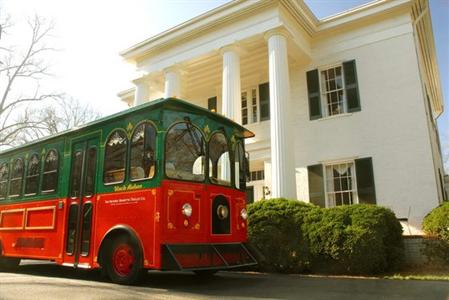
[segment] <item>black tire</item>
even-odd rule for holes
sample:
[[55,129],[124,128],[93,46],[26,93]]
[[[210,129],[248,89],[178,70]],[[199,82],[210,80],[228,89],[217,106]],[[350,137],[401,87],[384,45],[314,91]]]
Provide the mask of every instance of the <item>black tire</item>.
[[10,272],[15,271],[17,270],[20,263],[20,259],[16,258],[6,257],[0,256],[0,272]]
[[219,271],[217,270],[198,270],[193,272],[195,273],[195,274],[200,277],[204,278],[208,278],[213,276]]
[[120,235],[111,239],[107,240],[104,246],[103,267],[111,281],[118,284],[129,285],[138,283],[141,278],[143,273],[142,262],[142,252],[137,241],[128,235]]

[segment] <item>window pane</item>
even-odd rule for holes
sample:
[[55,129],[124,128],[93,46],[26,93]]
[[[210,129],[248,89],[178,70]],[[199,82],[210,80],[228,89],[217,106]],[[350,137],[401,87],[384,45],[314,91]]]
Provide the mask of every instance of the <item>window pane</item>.
[[125,133],[121,130],[117,130],[112,133],[106,143],[105,148],[104,171],[104,183],[120,183],[124,181],[125,175],[125,169],[127,150],[127,138]]
[[71,179],[71,185],[70,183],[71,191],[70,196],[75,198],[80,196],[81,178],[82,167],[83,159],[83,152],[81,151],[77,151],[73,154],[72,158]]
[[86,186],[84,195],[86,196],[90,196],[94,194],[95,190],[96,166],[97,153],[97,149],[94,147],[92,147],[88,149],[87,154],[87,158],[86,179]]
[[36,194],[38,190],[39,179],[40,171],[40,158],[37,154],[33,154],[30,158],[28,162],[28,172],[26,180],[25,190],[25,194],[29,195],[30,194]]
[[337,164],[331,165],[326,166],[326,186],[327,190],[328,202],[329,206],[349,205],[354,203],[354,195],[356,195],[356,190],[353,190],[353,172],[352,168],[354,167],[353,163],[345,163],[341,164]]
[[243,145],[242,141],[239,141],[236,146],[235,153],[235,182],[236,188],[243,189],[247,188],[246,187],[246,183],[245,164],[245,154]]
[[7,190],[9,175],[9,167],[8,163],[3,163],[0,168],[0,198],[6,198],[7,194]]
[[147,123],[143,123],[136,128],[131,139],[131,161],[130,176],[131,180],[135,180],[153,178],[155,174],[156,161],[155,159],[156,137],[156,130],[151,124]]
[[89,254],[90,250],[91,233],[92,229],[92,203],[88,203],[84,204],[83,209],[83,221],[82,226],[81,247],[81,254],[82,256],[86,256]]
[[257,98],[257,94],[256,89],[252,89],[251,95],[252,99],[252,121],[253,123],[257,122],[258,113]]
[[260,115],[260,121],[270,120],[270,106],[269,83],[265,83],[260,85],[259,85]]
[[58,154],[56,150],[49,150],[45,158],[43,176],[42,191],[45,192],[51,192],[56,190],[57,189],[58,181],[58,158],[59,158]]
[[76,222],[78,211],[78,205],[71,205],[69,209],[69,214],[67,230],[66,245],[66,252],[69,254],[73,254],[74,252],[75,247],[76,229],[77,222]]
[[248,124],[248,114],[247,97],[247,92],[242,92],[241,95],[241,99],[242,117],[242,124],[244,125]]
[[204,181],[205,177],[205,155],[206,151],[204,138],[200,130],[195,127],[191,124],[186,122],[175,124],[168,132],[166,138],[166,152],[165,171],[168,178],[197,181]]
[[19,158],[20,159],[15,159],[12,164],[11,179],[9,193],[10,196],[13,197],[19,196],[21,194],[23,179],[24,165],[23,160]]
[[209,142],[209,158],[211,161],[212,167],[210,180],[213,183],[225,185],[230,185],[231,181],[230,161],[228,144],[225,135],[221,133],[215,133],[212,137]]

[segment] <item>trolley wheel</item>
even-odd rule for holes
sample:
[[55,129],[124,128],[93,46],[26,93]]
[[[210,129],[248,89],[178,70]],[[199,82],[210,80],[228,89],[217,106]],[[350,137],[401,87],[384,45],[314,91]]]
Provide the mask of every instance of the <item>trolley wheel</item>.
[[0,272],[5,271],[16,271],[20,263],[20,259],[16,258],[0,256]]
[[218,271],[219,270],[198,270],[193,272],[195,273],[195,274],[200,277],[205,278],[211,277],[215,275]]
[[120,284],[129,285],[137,283],[143,274],[142,263],[142,254],[138,243],[134,239],[127,235],[121,235],[107,241],[105,246],[104,267],[107,274],[112,282]]

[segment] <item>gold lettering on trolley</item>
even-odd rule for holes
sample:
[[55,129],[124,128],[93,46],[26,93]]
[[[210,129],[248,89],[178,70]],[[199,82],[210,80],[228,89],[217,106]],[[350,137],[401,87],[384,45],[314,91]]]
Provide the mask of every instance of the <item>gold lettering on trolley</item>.
[[197,230],[199,230],[200,229],[200,225],[201,224],[197,223],[194,228]]
[[167,227],[169,228],[167,229],[174,229],[175,228],[173,224],[172,223],[168,223]]
[[141,189],[143,188],[143,185],[141,184],[135,184],[131,183],[131,184],[119,186],[115,186],[114,188],[114,192],[118,192],[134,190]]
[[155,221],[158,222],[160,221],[160,213],[158,212],[156,212],[155,217]]

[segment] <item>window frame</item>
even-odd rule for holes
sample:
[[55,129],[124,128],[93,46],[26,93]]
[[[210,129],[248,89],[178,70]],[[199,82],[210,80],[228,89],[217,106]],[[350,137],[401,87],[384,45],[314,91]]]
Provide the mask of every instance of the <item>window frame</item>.
[[[123,184],[127,179],[127,175],[129,151],[129,140],[128,136],[126,132],[123,128],[115,128],[110,131],[110,132],[105,140],[104,145],[103,157],[102,164],[103,170],[102,178],[102,182],[104,186],[111,186],[119,184]],[[121,181],[107,182],[105,182],[106,168],[105,169],[106,164],[105,163],[106,159],[108,142],[111,137],[114,133],[120,131],[121,131],[126,139],[126,146],[124,163],[123,178]]]
[[323,168],[323,178],[324,184],[325,202],[326,208],[330,208],[335,207],[342,206],[344,205],[331,205],[330,200],[329,194],[336,192],[334,191],[330,191],[330,188],[328,184],[329,179],[327,175],[327,168],[330,167],[337,166],[335,165],[351,164],[351,184],[353,188],[351,190],[339,191],[340,192],[353,192],[353,199],[350,205],[359,204],[358,192],[357,187],[357,177],[355,165],[355,159],[351,159],[349,160],[344,160],[332,161],[326,162],[322,164]]
[[0,181],[0,183],[1,183],[5,182],[6,186],[6,191],[4,197],[0,194],[0,201],[3,200],[7,199],[9,195],[9,189],[10,173],[11,172],[10,167],[10,161],[5,161],[1,163],[0,164],[0,168],[5,165],[6,165],[7,171],[7,176],[6,180]]
[[[55,148],[51,148],[46,151],[45,156],[42,162],[41,171],[41,175],[39,187],[40,191],[41,194],[45,194],[56,193],[58,189],[59,185],[59,178],[60,160],[60,156],[59,151]],[[55,172],[56,174],[56,185],[54,189],[52,190],[43,190],[43,185],[45,174],[51,173],[49,171],[45,172],[45,165],[47,157],[51,151],[55,151],[57,159]]]
[[[33,152],[29,157],[27,160],[26,168],[24,176],[24,186],[23,195],[24,197],[35,196],[39,194],[41,188],[41,184],[42,170],[43,170],[42,165],[42,157],[39,153],[35,152]],[[38,162],[38,174],[36,175],[32,175],[33,177],[37,177],[37,188],[36,192],[32,193],[26,193],[27,191],[27,187],[28,181],[31,176],[30,175],[29,176],[31,159],[33,156],[37,156],[39,161]]]
[[[219,186],[231,188],[234,187],[233,180],[234,174],[232,166],[233,162],[231,155],[233,154],[232,147],[230,140],[227,136],[225,131],[223,130],[216,130],[210,134],[210,138],[206,141],[206,149],[207,155],[206,153],[207,171],[206,175],[208,183]],[[228,153],[230,166],[230,177],[229,184],[221,184],[213,182],[209,179],[213,176],[209,176],[210,172],[210,162],[209,164],[210,158],[210,152],[209,148],[210,142],[215,134],[222,134],[225,138],[228,149]],[[213,167],[213,161],[212,163],[212,169]],[[217,160],[217,166],[218,164],[218,160]]]
[[[181,121],[176,121],[171,124],[167,129],[164,136],[163,162],[163,177],[167,179],[188,182],[203,183],[207,183],[208,181],[209,166],[208,159],[208,140],[206,139],[206,135],[201,128],[189,120],[183,120]],[[174,127],[179,124],[181,124],[182,123],[189,123],[194,127],[199,130],[203,138],[205,146],[205,160],[206,162],[204,168],[204,179],[201,181],[190,180],[186,179],[174,178],[168,176],[166,171],[167,153],[167,149],[168,149],[167,145],[168,139],[167,139],[169,131]]]
[[[346,115],[351,114],[348,110],[348,106],[346,92],[346,84],[344,74],[343,61],[339,61],[341,62],[322,66],[317,68],[318,72],[319,87],[320,91],[320,95],[321,113],[322,117],[317,120],[337,117]],[[324,86],[322,76],[322,72],[337,68],[337,67],[341,67],[342,89],[341,87],[342,93],[342,98],[343,112],[336,114],[329,114],[328,107],[328,103],[327,94],[338,91],[341,89],[331,91],[323,90]]]
[[[150,120],[143,120],[136,124],[131,135],[131,138],[129,139],[128,152],[128,160],[126,168],[127,177],[130,182],[141,182],[148,181],[152,180],[157,177],[157,170],[158,172],[157,164],[158,160],[157,158],[158,150],[157,152],[158,146],[158,132],[156,124]],[[132,156],[131,158],[132,150],[132,139],[134,135],[136,130],[139,126],[144,124],[148,124],[154,128],[156,134],[155,135],[154,161],[154,169],[155,167],[154,173],[152,177],[136,179],[132,179],[131,176],[131,162]],[[145,142],[145,134],[144,136],[144,144]]]
[[[10,176],[12,175],[11,173],[9,177],[8,188],[8,198],[18,198],[23,195],[24,184],[25,168],[26,167],[25,164],[24,159],[21,155],[20,157],[18,157],[11,159],[11,165],[14,165],[14,164],[17,160],[21,160],[22,162],[22,172],[20,188],[19,192],[20,193],[11,195],[10,193],[11,189],[11,182],[13,178]],[[19,177],[15,178],[13,179],[18,179]],[[10,173],[11,171],[11,166],[10,167]]]

